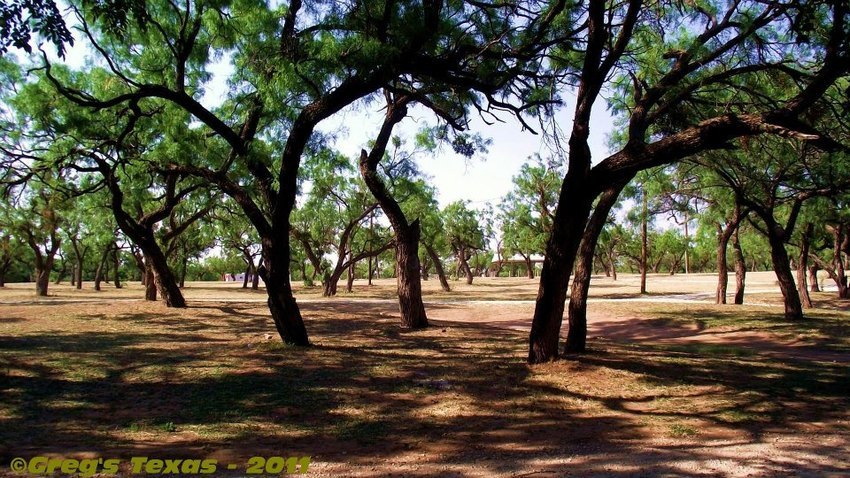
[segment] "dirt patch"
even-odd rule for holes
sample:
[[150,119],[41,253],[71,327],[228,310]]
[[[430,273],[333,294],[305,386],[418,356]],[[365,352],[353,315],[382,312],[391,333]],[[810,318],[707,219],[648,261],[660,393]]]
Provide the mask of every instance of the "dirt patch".
[[[243,464],[250,456],[311,455],[310,476],[657,476],[755,476],[839,474],[849,468],[848,363],[810,354],[780,357],[773,354],[797,348],[842,356],[850,320],[844,310],[821,311],[805,324],[786,324],[769,308],[730,309],[711,306],[604,302],[590,304],[591,353],[549,365],[525,366],[527,331],[534,303],[529,299],[474,302],[502,297],[495,282],[470,293],[460,291],[449,297],[429,295],[427,308],[434,327],[414,332],[399,329],[396,304],[378,293],[325,300],[306,295],[300,300],[314,346],[303,350],[279,345],[260,295],[209,285],[183,310],[174,310],[132,299],[128,290],[107,292],[113,299],[60,296],[23,305],[0,292],[0,351],[0,473],[6,473],[11,457],[51,453],[58,456],[214,458]],[[522,295],[528,286],[514,279],[505,283],[511,294]]]

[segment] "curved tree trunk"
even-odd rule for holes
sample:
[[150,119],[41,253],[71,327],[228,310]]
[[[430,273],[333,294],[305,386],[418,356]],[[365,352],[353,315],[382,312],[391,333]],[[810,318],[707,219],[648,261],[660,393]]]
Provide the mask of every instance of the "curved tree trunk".
[[400,313],[403,327],[415,329],[428,327],[427,317],[422,299],[419,258],[418,254],[420,235],[420,224],[418,219],[409,224],[397,201],[391,197],[377,171],[378,164],[383,157],[394,126],[407,115],[406,103],[391,102],[387,105],[385,118],[372,150],[368,153],[362,149],[359,164],[359,168],[364,181],[388,218],[394,231],[396,240],[396,271]]
[[421,276],[422,280],[427,281],[430,279],[430,271],[429,271],[431,263],[430,257],[426,254],[424,257],[420,257],[421,272]]
[[844,237],[843,225],[837,225],[832,229],[834,245],[833,254],[833,260],[834,280],[837,286],[839,298],[848,298],[850,295],[850,290],[848,287],[844,261],[842,255],[846,238]]
[[47,296],[49,287],[50,277],[50,269],[45,267],[39,268],[36,269],[36,279],[35,283],[36,287],[36,296]]
[[419,274],[418,248],[420,235],[420,222],[416,220],[401,233],[396,230],[396,259],[397,263],[396,271],[400,310],[403,327],[414,329],[427,327],[428,323],[421,292],[421,284]]
[[775,228],[769,225],[768,230],[769,234],[768,238],[771,248],[771,257],[775,273],[783,296],[785,312],[785,318],[788,320],[799,320],[803,319],[803,314],[802,305],[799,297],[791,270],[789,258],[787,253],[782,235],[776,233]]
[[277,331],[284,343],[292,345],[309,346],[309,340],[299,308],[293,294],[289,277],[290,244],[288,233],[278,234],[273,231],[274,240],[268,237],[262,238],[263,252],[263,264],[259,267],[257,272],[265,283],[268,296],[268,306]]
[[590,213],[594,196],[587,183],[584,171],[571,167],[563,181],[553,222],[553,229],[547,245],[540,281],[529,339],[528,363],[541,363],[557,359],[559,354],[559,338],[570,275],[575,264],[576,256]]
[[648,199],[645,189],[642,193],[641,231],[641,250],[639,266],[640,272],[640,294],[647,294],[647,289],[646,285],[648,264],[648,251],[649,247],[648,240]]
[[466,251],[463,247],[458,250],[457,256],[459,263],[459,265],[466,277],[466,284],[469,285],[473,284],[474,275],[468,263],[468,260],[466,256]]
[[351,263],[348,268],[348,274],[346,286],[346,292],[351,293],[353,292],[353,286],[355,278],[355,264]]
[[145,259],[145,269],[143,284],[145,287],[145,301],[157,301],[157,289],[154,278],[154,272],[149,259]]
[[94,284],[94,289],[97,291],[101,291],[101,284],[104,278],[104,268],[107,262],[109,254],[111,251],[111,246],[109,244],[103,252],[99,261],[98,266],[95,273]]
[[812,302],[808,292],[807,282],[808,260],[810,245],[810,239],[813,232],[813,224],[808,223],[801,236],[800,253],[797,263],[797,287],[803,308],[813,308]]
[[77,290],[82,290],[83,266],[83,257],[78,257],[73,271],[74,277],[74,285]]
[[[733,236],[737,237],[737,233],[739,225],[742,219],[741,209],[740,205],[736,203],[732,217],[724,228],[720,223],[716,224],[717,234],[717,249],[716,253],[717,257],[718,281],[716,296],[716,304],[727,304],[726,298],[728,286],[728,268],[727,255],[728,243]],[[737,279],[738,269],[737,256],[736,259],[736,281]]]
[[113,243],[112,256],[113,263],[114,285],[116,289],[121,289],[122,287],[120,279],[120,258],[119,256],[120,250],[116,243]]
[[740,243],[739,232],[739,228],[736,228],[734,233],[732,236],[732,241],[734,253],[736,284],[736,290],[734,300],[734,304],[739,305],[744,304],[745,282],[747,270],[742,248]]
[[434,249],[430,244],[425,243],[424,245],[437,273],[442,290],[446,292],[450,292],[451,290],[441,261],[439,256]]
[[336,267],[332,274],[325,274],[323,278],[322,283],[323,290],[322,295],[325,297],[331,297],[336,295],[338,290],[338,283],[345,269],[340,268]]
[[[64,278],[67,273],[67,261],[62,257],[61,268],[57,273],[57,277],[54,283],[56,285],[60,285]],[[72,285],[74,285],[73,281],[74,277],[72,273]],[[8,271],[8,266],[7,269]]]
[[568,322],[569,326],[564,353],[580,353],[586,351],[587,329],[587,301],[592,273],[592,266],[594,254],[599,237],[607,221],[608,216],[624,186],[629,182],[626,180],[605,190],[601,196],[588,222],[587,227],[578,251],[578,256],[568,310]]
[[810,292],[820,292],[820,289],[817,274],[820,268],[816,263],[811,263],[808,269],[808,277],[810,285]]
[[527,273],[527,278],[529,279],[533,279],[535,278],[534,269],[532,264],[530,255],[528,256],[523,256],[526,265]]

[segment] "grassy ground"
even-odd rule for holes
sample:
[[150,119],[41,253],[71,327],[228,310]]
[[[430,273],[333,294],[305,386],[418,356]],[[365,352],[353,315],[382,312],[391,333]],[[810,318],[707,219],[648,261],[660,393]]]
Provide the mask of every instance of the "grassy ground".
[[[195,284],[188,289],[191,307],[177,311],[133,299],[138,286],[99,295],[60,288],[47,301],[34,301],[15,286],[0,293],[0,475],[7,471],[10,458],[48,453],[65,457],[105,457],[210,458],[242,462],[253,456],[311,455],[311,476],[435,476],[562,476],[570,473],[615,476],[671,475],[754,476],[792,473],[835,474],[848,469],[850,368],[847,358],[850,317],[845,304],[832,301],[828,293],[817,297],[822,307],[802,323],[785,322],[776,306],[721,307],[703,303],[628,302],[601,295],[591,305],[591,353],[532,368],[525,363],[527,325],[534,304],[505,305],[467,300],[533,299],[534,286],[520,280],[482,281],[446,296],[428,289],[429,313],[435,326],[415,333],[397,328],[397,310],[392,301],[358,299],[386,297],[391,283],[338,299],[318,300],[314,291],[301,291],[302,305],[314,346],[302,350],[279,345],[260,295],[217,284]],[[488,318],[506,318],[493,327]],[[775,301],[768,291],[760,300]]]

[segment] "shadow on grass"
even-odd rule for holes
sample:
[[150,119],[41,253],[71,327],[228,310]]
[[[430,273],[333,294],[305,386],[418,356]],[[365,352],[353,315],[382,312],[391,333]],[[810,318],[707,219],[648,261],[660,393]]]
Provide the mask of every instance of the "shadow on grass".
[[[313,455],[316,461],[353,467],[372,467],[376,460],[394,460],[407,456],[443,470],[442,476],[507,475],[536,470],[555,474],[577,469],[614,476],[638,473],[677,474],[683,471],[672,463],[685,457],[706,461],[720,458],[709,446],[687,441],[689,421],[707,419],[745,433],[742,444],[758,442],[767,426],[787,426],[799,420],[829,420],[837,417],[848,396],[847,368],[833,365],[769,363],[754,357],[728,357],[711,350],[682,350],[603,343],[605,349],[570,362],[531,368],[524,364],[525,336],[510,331],[463,324],[442,323],[421,332],[398,328],[395,304],[329,303],[304,304],[314,347],[293,349],[271,341],[233,338],[272,331],[269,318],[252,305],[212,305],[191,310],[198,320],[187,325],[184,317],[125,314],[106,321],[125,327],[123,331],[33,333],[0,339],[0,444],[0,467],[12,457],[51,451],[66,454],[90,452],[113,456],[145,453],[161,457],[203,457],[215,450],[228,449],[241,456],[289,454]],[[645,416],[671,418],[682,441],[670,446],[643,447],[643,439],[651,433],[641,419]],[[594,378],[610,375],[613,370],[637,375],[649,392],[627,396],[615,389],[586,388]],[[711,400],[719,386],[735,401],[706,412],[685,405],[692,400]],[[768,457],[763,465],[767,471],[785,472],[788,463]],[[661,399],[678,400],[683,406],[639,408]],[[813,462],[798,465],[823,473],[836,470]],[[406,470],[406,476],[431,476],[429,471]],[[604,471],[611,462],[628,471]],[[134,327],[156,325],[156,333]]]

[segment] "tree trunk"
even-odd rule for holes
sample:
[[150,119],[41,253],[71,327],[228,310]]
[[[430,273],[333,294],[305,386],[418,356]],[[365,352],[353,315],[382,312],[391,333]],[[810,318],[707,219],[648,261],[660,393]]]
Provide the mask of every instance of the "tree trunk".
[[421,284],[419,273],[418,247],[420,234],[420,222],[416,219],[406,230],[396,231],[396,270],[400,312],[403,326],[407,328],[416,329],[427,327],[428,323],[421,292]]
[[82,290],[83,268],[83,264],[82,259],[77,259],[75,266],[74,264],[74,269],[73,273],[74,275],[73,284],[77,290]]
[[800,253],[797,266],[797,287],[803,308],[813,308],[812,302],[808,292],[807,282],[808,260],[810,245],[810,239],[813,232],[813,224],[808,223],[801,236]]
[[12,258],[8,255],[4,255],[4,256],[0,262],[0,288],[5,287],[5,278],[8,272],[11,267],[12,262]]
[[[63,257],[62,261],[62,265],[60,270],[58,271],[56,279],[54,283],[55,285],[59,285],[63,281],[65,276],[67,273],[67,262]],[[74,279],[73,274],[72,277],[72,284],[70,285],[74,285],[73,281]]]
[[150,301],[157,301],[157,289],[154,278],[154,272],[149,260],[146,258],[145,265],[145,271],[143,283],[145,287],[145,300]]
[[433,264],[439,280],[442,290],[446,292],[450,292],[451,290],[441,261],[439,256],[434,249],[430,244],[425,243],[424,245],[429,256]]
[[36,291],[36,296],[47,296],[50,282],[50,274],[53,268],[56,254],[61,245],[61,240],[56,237],[55,229],[51,234],[51,246],[47,248],[46,253],[42,253],[31,234],[28,233],[28,242],[35,255],[35,262],[36,275],[35,279]]
[[146,285],[147,277],[147,267],[142,254],[139,250],[135,249],[132,252],[132,254],[134,259],[137,267],[140,272],[140,281],[141,285]]
[[340,268],[338,265],[331,274],[325,274],[322,281],[323,291],[322,295],[325,297],[329,297],[336,296],[338,289],[338,283],[342,275],[346,268]]
[[689,218],[688,209],[690,206],[690,199],[688,199],[686,205],[686,209],[684,213],[684,227],[685,249],[684,256],[685,274],[690,274],[690,258],[689,251],[690,247],[689,226]]
[[267,236],[262,239],[263,251],[263,263],[258,269],[258,273],[265,283],[268,296],[268,304],[277,332],[285,344],[304,346],[310,345],[306,329],[297,302],[293,295],[289,275],[290,244],[288,231],[284,232],[273,230],[272,238]]
[[353,285],[355,278],[355,263],[350,263],[348,269],[348,274],[346,286],[346,292],[351,293],[353,292]]
[[94,289],[97,291],[101,291],[101,283],[104,278],[104,268],[107,262],[109,253],[111,252],[111,245],[104,250],[102,254],[95,273],[94,284]]
[[727,251],[728,242],[731,237],[731,228],[729,224],[725,230],[719,223],[716,225],[717,231],[716,265],[718,272],[718,279],[715,304],[727,304],[726,296],[727,294],[728,278]]
[[526,265],[527,273],[527,278],[529,279],[533,279],[535,278],[534,269],[531,260],[530,255],[528,256],[523,256]]
[[833,228],[833,238],[834,242],[833,257],[834,280],[837,286],[839,298],[848,298],[850,295],[850,289],[848,289],[847,279],[845,271],[845,265],[842,256],[843,247],[845,239],[843,229],[843,225],[838,225]]
[[120,279],[120,259],[119,255],[120,251],[116,243],[113,243],[112,255],[113,263],[114,285],[116,289],[121,289],[122,287]]
[[378,202],[391,223],[396,237],[396,274],[402,327],[416,329],[428,327],[427,317],[422,299],[418,247],[421,233],[419,219],[409,223],[397,201],[391,197],[377,171],[377,166],[384,154],[392,127],[396,123],[406,114],[406,106],[399,109],[388,107],[387,116],[375,146],[369,154],[362,150],[359,163],[361,174],[368,188]]
[[36,269],[36,295],[44,297],[48,295],[48,291],[50,279],[50,268],[45,265],[44,267],[40,267]]
[[594,195],[588,187],[584,172],[575,172],[578,168],[570,168],[561,188],[553,222],[553,230],[547,244],[529,339],[528,363],[541,363],[558,359],[559,338],[570,275],[575,264],[576,256],[591,209]]
[[252,271],[252,264],[248,263],[247,262],[246,267],[246,268],[243,279],[242,289],[247,289],[250,275]]
[[[474,275],[469,266],[465,248],[461,247],[456,250],[456,255],[458,262],[458,268],[460,272],[462,270],[466,278],[466,284],[470,286],[473,282]],[[460,275],[459,271],[457,275]]]
[[252,282],[251,289],[254,290],[258,290],[260,277],[257,270],[257,266],[254,264],[253,257],[251,261],[252,277]]
[[820,269],[816,263],[812,263],[809,267],[808,272],[809,281],[810,285],[810,292],[820,292],[820,289],[817,274]]
[[420,257],[421,272],[421,276],[422,280],[427,281],[431,278],[429,272],[431,262],[430,258],[427,254],[423,257]]
[[647,277],[648,245],[648,198],[645,190],[643,189],[642,194],[641,234],[641,244],[640,267],[640,294],[647,294],[646,281]]
[[775,273],[784,299],[785,317],[788,320],[799,320],[803,319],[803,312],[801,303],[790,267],[790,263],[783,239],[783,234],[777,233],[778,226],[768,224],[768,238],[771,248],[771,257]]
[[732,241],[734,254],[736,281],[736,290],[734,300],[734,304],[739,305],[743,304],[744,300],[746,274],[747,270],[742,248],[740,243],[739,232],[739,228],[736,228],[734,233],[732,236]]
[[608,260],[610,267],[612,280],[616,281],[617,279],[616,256],[613,250],[608,253]]
[[629,181],[625,181],[614,184],[603,192],[589,220],[578,251],[578,260],[576,264],[574,280],[570,296],[568,322],[569,326],[564,353],[581,353],[586,351],[587,329],[587,301],[592,273],[592,263],[598,239],[607,221],[610,212],[623,188]]

